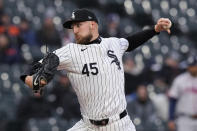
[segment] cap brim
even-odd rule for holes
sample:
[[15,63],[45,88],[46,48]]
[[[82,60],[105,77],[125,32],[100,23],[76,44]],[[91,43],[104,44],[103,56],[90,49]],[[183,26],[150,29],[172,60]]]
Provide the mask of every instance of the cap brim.
[[65,22],[64,21],[63,27],[66,28],[71,29],[71,26],[73,22],[73,20],[69,20]]
[[71,20],[67,20],[67,21],[63,23],[63,27],[68,29],[72,29],[72,23],[75,22],[81,22],[85,20],[77,20],[69,19]]

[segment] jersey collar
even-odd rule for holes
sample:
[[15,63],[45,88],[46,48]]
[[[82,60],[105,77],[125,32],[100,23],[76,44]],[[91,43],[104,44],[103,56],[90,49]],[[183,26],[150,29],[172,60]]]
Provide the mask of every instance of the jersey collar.
[[94,40],[92,41],[87,43],[87,45],[92,44],[100,44],[102,40],[100,36],[99,36]]

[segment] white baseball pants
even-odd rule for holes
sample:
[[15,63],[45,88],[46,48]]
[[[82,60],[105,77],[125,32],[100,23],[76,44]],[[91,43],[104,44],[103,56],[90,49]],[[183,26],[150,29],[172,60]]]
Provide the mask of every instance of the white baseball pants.
[[193,119],[186,116],[186,118],[184,115],[183,117],[179,117],[177,120],[177,131],[196,131],[197,129],[197,119]]

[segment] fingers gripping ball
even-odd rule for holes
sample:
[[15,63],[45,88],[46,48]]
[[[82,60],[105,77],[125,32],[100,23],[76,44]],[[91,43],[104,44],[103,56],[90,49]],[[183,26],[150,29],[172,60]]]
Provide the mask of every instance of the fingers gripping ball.
[[172,22],[167,18],[162,18],[165,19],[168,23],[168,25],[164,25],[163,28],[166,29],[170,29],[172,25]]
[[57,55],[53,53],[50,53],[46,55],[43,59],[42,63],[42,67],[40,68],[38,72],[33,75],[33,91],[37,93],[37,92],[41,90],[43,86],[44,86],[51,81],[54,75],[57,70],[57,68],[59,64],[59,59]]

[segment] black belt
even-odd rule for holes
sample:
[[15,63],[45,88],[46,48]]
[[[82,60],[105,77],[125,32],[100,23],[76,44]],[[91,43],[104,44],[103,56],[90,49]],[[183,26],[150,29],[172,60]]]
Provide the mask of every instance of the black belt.
[[[100,120],[94,120],[90,119],[88,120],[92,123],[90,124],[93,124],[97,126],[104,126],[108,124],[109,120],[109,118]],[[125,109],[123,112],[119,114],[120,119],[124,118],[127,114],[127,112]]]

